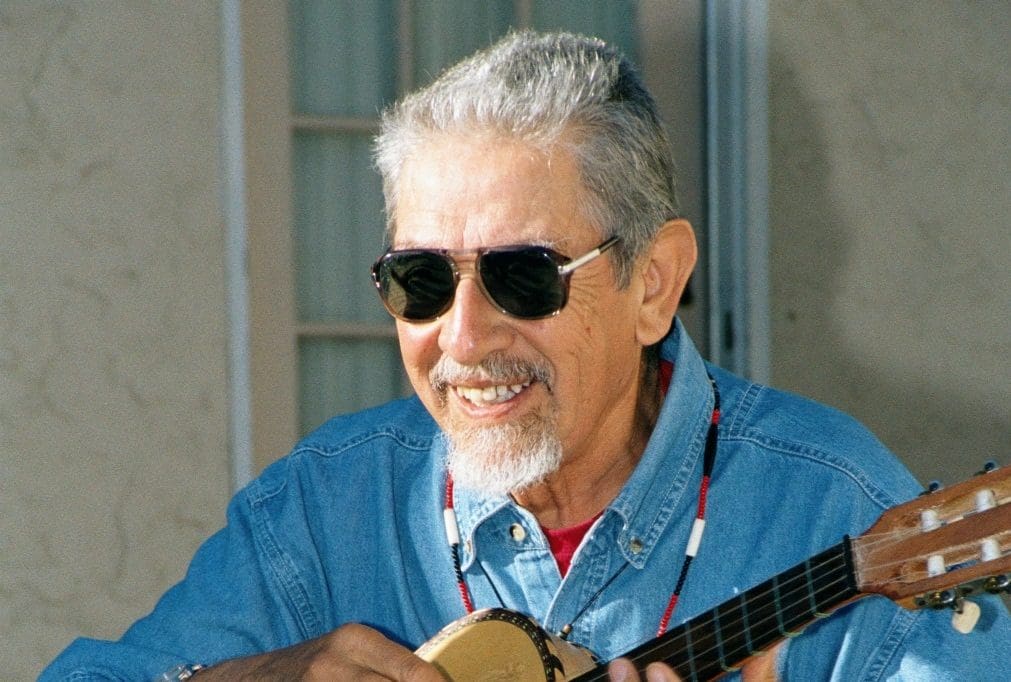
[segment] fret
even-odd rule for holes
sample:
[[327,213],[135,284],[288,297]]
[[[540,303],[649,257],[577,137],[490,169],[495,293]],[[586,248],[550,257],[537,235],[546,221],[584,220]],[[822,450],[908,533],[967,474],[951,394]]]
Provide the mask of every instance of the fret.
[[649,662],[662,661],[670,664],[684,680],[706,680],[737,668],[743,660],[760,651],[765,650],[784,636],[796,636],[810,622],[859,594],[853,578],[848,540],[724,602],[711,611],[701,614],[671,630],[664,636],[640,646],[625,654],[643,670]]
[[[769,580],[744,593],[743,597],[748,600],[749,608],[749,616],[747,624],[748,636],[748,644],[745,656],[764,649],[781,637],[779,629],[780,615],[780,603],[777,597],[775,580]],[[740,661],[741,654],[739,650],[733,660]]]
[[734,668],[736,663],[750,652],[750,634],[747,627],[742,627],[746,622],[747,609],[744,605],[745,594],[741,594],[723,603],[714,610],[721,632],[723,647],[720,653],[721,668],[726,672]]
[[723,671],[719,629],[715,611],[711,611],[693,620],[688,628],[689,635],[692,641],[695,654],[693,662],[695,667],[690,673],[704,680],[709,679]]
[[[736,622],[728,621],[731,634],[729,638],[724,634],[724,628],[722,624],[723,612],[727,611],[726,606],[722,604],[712,611],[713,615],[713,626],[715,631],[717,643],[717,654],[721,669],[725,672],[730,672],[737,669],[736,667],[728,664],[728,658],[728,654],[736,650],[743,642],[738,642],[735,636],[739,633],[734,628]],[[733,614],[733,609],[728,610]]]
[[809,613],[817,616],[818,610],[815,592],[814,580],[810,579],[811,573],[811,560],[809,559],[804,562],[807,591],[808,609]]
[[[780,584],[779,575],[773,577],[770,581],[772,585],[772,591],[774,602],[777,606],[781,602],[782,590]],[[780,635],[785,636],[786,630],[785,624],[783,620],[783,613],[776,607],[776,619],[777,631]]]
[[682,658],[681,664],[677,669],[679,674],[682,678],[693,682],[699,679],[697,674],[695,658],[696,657],[695,648],[692,641],[692,632],[690,627],[683,627],[684,636],[683,640],[685,645],[681,653]]
[[815,574],[810,580],[812,605],[811,610],[812,615],[817,618],[825,617],[836,607],[840,605],[840,595],[845,593],[848,597],[856,594],[857,590],[851,571],[847,549],[844,544],[841,552],[827,556],[823,553],[826,568]]
[[781,634],[786,637],[792,637],[798,635],[811,618],[811,614],[807,607],[808,582],[807,577],[807,561],[783,574],[780,583],[780,606],[782,629]]

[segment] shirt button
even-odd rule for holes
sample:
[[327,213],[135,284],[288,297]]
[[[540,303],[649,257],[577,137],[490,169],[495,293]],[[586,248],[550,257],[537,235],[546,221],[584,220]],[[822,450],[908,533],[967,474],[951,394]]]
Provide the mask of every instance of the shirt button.
[[642,541],[638,538],[632,538],[629,543],[629,549],[632,553],[637,555],[641,553],[643,549],[643,545]]
[[509,531],[510,535],[514,541],[518,542],[522,542],[526,536],[526,532],[522,525],[515,523],[510,526]]

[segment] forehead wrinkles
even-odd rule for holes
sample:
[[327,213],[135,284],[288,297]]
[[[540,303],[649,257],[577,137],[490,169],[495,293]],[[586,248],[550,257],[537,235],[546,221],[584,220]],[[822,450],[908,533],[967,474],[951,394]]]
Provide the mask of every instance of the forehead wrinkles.
[[557,147],[549,153],[519,141],[508,139],[445,138],[428,144],[406,160],[400,180],[398,205],[393,207],[390,238],[400,248],[412,245],[439,247],[460,246],[463,242],[447,243],[447,238],[460,238],[474,246],[525,243],[557,244],[565,242],[576,224],[587,225],[581,179],[568,150]]

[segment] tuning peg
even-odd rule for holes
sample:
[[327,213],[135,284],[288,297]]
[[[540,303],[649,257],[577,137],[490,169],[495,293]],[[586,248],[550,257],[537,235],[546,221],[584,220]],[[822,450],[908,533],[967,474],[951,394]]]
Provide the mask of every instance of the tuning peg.
[[992,472],[998,468],[997,462],[993,460],[989,460],[984,463],[983,467],[980,471],[976,472],[976,475],[981,475]]
[[937,491],[942,488],[942,484],[938,480],[933,480],[928,484],[927,488],[923,490],[920,494],[920,496],[928,495]]
[[983,584],[983,588],[988,592],[994,594],[998,594],[1001,592],[1006,592],[1011,593],[1011,578],[1006,575],[998,575],[986,579]]
[[953,608],[957,608],[958,604],[961,599],[953,589],[948,589],[931,593],[926,598],[924,604],[934,609]]
[[980,607],[974,602],[958,598],[952,616],[952,627],[962,634],[969,634],[975,627],[980,617],[981,611]]

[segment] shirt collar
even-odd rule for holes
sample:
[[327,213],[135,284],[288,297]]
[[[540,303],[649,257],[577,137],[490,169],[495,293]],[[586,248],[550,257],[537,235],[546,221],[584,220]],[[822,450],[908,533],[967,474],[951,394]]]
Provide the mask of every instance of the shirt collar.
[[697,490],[690,483],[700,476],[702,454],[714,404],[714,397],[704,362],[678,320],[661,348],[661,357],[674,363],[673,378],[655,427],[641,459],[629,480],[609,507],[622,517],[623,528],[618,537],[619,549],[628,561],[641,569],[670,521],[687,513],[693,514]]
[[[701,466],[701,458],[713,405],[713,396],[704,362],[679,321],[675,320],[674,327],[661,346],[661,357],[674,362],[674,375],[659,415],[657,424],[640,461],[620,493],[606,509],[620,515],[622,528],[617,537],[618,549],[633,566],[642,568],[670,520],[695,511],[686,509],[695,502],[694,489],[688,485],[696,468]],[[464,570],[474,561],[474,533],[481,524],[504,509],[510,508],[520,516],[529,516],[508,497],[485,497],[457,487],[454,491],[454,505],[462,544],[461,559]],[[442,439],[434,439],[435,461],[446,461]]]

